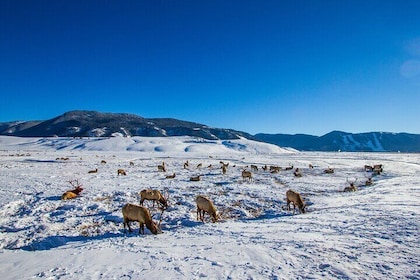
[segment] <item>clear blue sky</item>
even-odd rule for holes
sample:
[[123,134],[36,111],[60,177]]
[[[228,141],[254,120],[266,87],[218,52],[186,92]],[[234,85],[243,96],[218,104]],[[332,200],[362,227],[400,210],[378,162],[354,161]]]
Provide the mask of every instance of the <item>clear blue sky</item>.
[[420,1],[335,1],[257,1],[220,1],[216,0],[202,1],[115,1],[34,1],[4,0],[0,3],[0,89],[1,99],[0,122],[19,120],[47,120],[70,110],[95,110],[105,112],[132,113],[145,117],[168,117],[197,122],[214,127],[237,129],[251,133],[301,133],[321,135],[333,130],[353,132],[382,131],[420,133]]

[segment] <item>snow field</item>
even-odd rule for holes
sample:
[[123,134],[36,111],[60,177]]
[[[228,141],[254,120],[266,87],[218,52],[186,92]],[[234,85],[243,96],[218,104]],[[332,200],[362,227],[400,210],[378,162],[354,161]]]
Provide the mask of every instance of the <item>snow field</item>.
[[[300,153],[246,140],[231,141],[227,143],[175,137],[165,138],[120,138],[79,140],[75,139],[28,139],[0,137],[0,251],[2,279],[142,279],[146,277],[174,279],[367,279],[420,278],[419,224],[420,186],[420,156],[416,154],[351,153]],[[159,189],[169,196],[170,208],[163,214],[162,229],[164,234],[153,235],[146,229],[146,235],[137,235],[138,223],[132,223],[134,233],[123,234],[121,207],[126,203],[139,203],[139,192],[145,188]],[[206,223],[197,222],[194,199],[197,194],[205,194],[211,198],[222,216],[222,221],[212,224],[207,217]],[[361,184],[366,180],[363,165],[384,163],[384,173],[374,177],[372,186],[360,186],[358,191],[351,193],[342,192],[349,179]],[[285,192],[290,188],[300,192],[308,205],[308,213],[295,215],[286,209]],[[62,193],[72,188],[68,181],[78,178],[85,188],[80,197],[66,202],[60,199]],[[261,169],[262,165],[290,166],[299,167],[304,177],[296,178],[290,170],[272,174]],[[252,163],[259,167],[251,182],[241,179],[241,171]],[[219,161],[229,162],[228,172],[223,176]],[[158,172],[157,165],[164,161],[168,172]],[[335,168],[335,174],[324,174],[323,170],[329,167]],[[201,182],[190,182],[189,177],[201,175]],[[126,169],[127,176],[117,176],[118,168]],[[160,219],[159,210],[150,208],[155,219]],[[164,177],[174,173],[176,177],[170,180]],[[87,174],[97,167],[99,173]],[[189,169],[182,168],[188,159]],[[315,165],[315,169],[308,169],[309,164]]]

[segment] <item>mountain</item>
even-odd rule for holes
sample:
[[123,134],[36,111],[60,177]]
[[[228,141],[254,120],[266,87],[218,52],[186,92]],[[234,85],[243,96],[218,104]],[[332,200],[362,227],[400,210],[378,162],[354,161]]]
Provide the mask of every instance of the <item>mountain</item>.
[[14,122],[0,123],[0,135],[18,136],[25,137],[50,137],[54,136],[65,137],[106,137],[118,135],[127,136],[192,136],[212,140],[217,140],[238,139],[242,137],[249,139],[256,139],[251,135],[244,132],[237,131],[230,129],[212,128],[202,124],[174,119],[168,118],[144,118],[133,114],[119,113],[104,113],[93,111],[71,111],[49,120],[43,121]]
[[379,152],[420,152],[420,135],[416,134],[378,132],[360,133],[356,134],[339,131],[334,131],[322,136],[316,136],[301,134],[292,135],[286,134],[262,134],[262,133],[254,135],[257,140],[277,145],[283,147],[289,147],[303,151],[356,151]]

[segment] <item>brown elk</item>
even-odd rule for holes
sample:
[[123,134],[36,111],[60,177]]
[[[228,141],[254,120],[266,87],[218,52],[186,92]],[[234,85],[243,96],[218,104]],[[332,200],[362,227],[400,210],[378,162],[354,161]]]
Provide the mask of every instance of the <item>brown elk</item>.
[[229,165],[229,163],[225,163],[222,161],[220,161],[220,163],[222,166],[221,165],[222,170],[222,174],[226,174],[227,173],[227,169]]
[[285,169],[286,171],[291,170],[295,169],[294,168],[294,167],[292,164],[291,166],[285,167]]
[[74,187],[75,187],[75,189],[68,191],[67,191],[62,195],[61,199],[63,200],[67,200],[76,198],[80,193],[83,189],[81,184],[80,184],[78,180],[71,180],[73,181],[69,181],[70,185]]
[[157,190],[145,189],[140,192],[140,197],[141,197],[140,201],[140,205],[143,205],[144,201],[145,200],[149,200],[153,201],[153,207],[155,206],[155,202],[156,202],[161,205],[165,210],[168,206],[167,198],[165,198],[159,190]]
[[190,177],[190,181],[200,181],[201,179],[201,175],[198,175],[194,177]]
[[381,164],[377,164],[373,166],[373,171],[376,175],[380,175],[381,172],[382,174],[383,170],[383,165]]
[[204,217],[205,213],[209,214],[211,218],[213,223],[217,221],[218,217],[216,209],[214,205],[211,200],[207,197],[202,195],[198,195],[195,200],[197,207],[197,221],[200,219],[203,223],[204,221]]
[[92,170],[88,171],[89,174],[96,173],[98,172],[98,168],[94,169],[96,170]]
[[129,164],[130,166],[134,166],[134,162],[130,161]]
[[129,232],[132,232],[129,222],[135,221],[139,222],[139,234],[144,234],[144,224],[150,230],[152,234],[156,234],[161,233],[159,226],[153,221],[149,210],[145,207],[132,204],[125,204],[122,209],[123,218],[124,226],[124,232],[126,232],[126,226],[128,226]]
[[327,174],[333,174],[334,173],[334,169],[332,168],[328,168],[324,170],[324,173]]
[[278,173],[281,169],[281,167],[279,166],[271,166],[269,167],[270,173]]
[[174,172],[172,175],[166,175],[166,177],[164,178],[169,179],[173,179],[177,176],[176,175]]
[[302,174],[299,169],[300,168],[296,168],[293,174],[294,174],[295,177],[302,177]]
[[367,172],[372,172],[373,170],[373,166],[368,165],[364,165],[364,170]]
[[158,171],[161,172],[166,172],[166,169],[165,162],[162,162],[162,165],[158,165]]
[[350,181],[347,179],[346,178],[346,182],[350,185],[344,188],[344,192],[353,192],[357,191],[357,186],[355,185],[357,180],[357,177],[354,181]]
[[286,197],[287,205],[288,210],[290,211],[290,203],[293,203],[294,209],[293,213],[295,213],[296,206],[297,206],[301,214],[306,212],[306,205],[305,205],[301,196],[298,192],[292,191],[294,190],[289,189],[286,193]]
[[127,175],[125,170],[123,169],[118,169],[117,171],[117,175]]
[[365,185],[367,186],[371,186],[373,183],[372,179],[372,175],[368,175],[367,177],[366,175],[364,176],[368,179],[365,181]]
[[243,180],[248,179],[248,181],[251,181],[252,179],[252,173],[250,171],[244,170],[243,170],[241,175],[242,175]]

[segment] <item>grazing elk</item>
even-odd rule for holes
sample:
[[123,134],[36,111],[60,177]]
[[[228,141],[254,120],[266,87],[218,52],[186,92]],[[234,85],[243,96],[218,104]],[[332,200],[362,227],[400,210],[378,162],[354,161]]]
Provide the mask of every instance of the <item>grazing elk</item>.
[[216,209],[214,205],[211,200],[207,197],[202,195],[198,195],[195,200],[197,207],[197,221],[200,219],[203,223],[204,221],[204,217],[205,213],[209,214],[211,218],[213,223],[217,221],[218,217]]
[[125,204],[122,209],[123,218],[124,226],[124,234],[126,231],[126,226],[128,226],[129,232],[132,232],[129,222],[134,221],[139,222],[139,234],[144,234],[144,224],[150,230],[152,234],[156,234],[161,233],[159,226],[153,221],[149,210],[145,207],[132,204]]
[[153,201],[153,207],[155,206],[155,202],[156,202],[161,205],[165,210],[168,206],[167,198],[165,198],[159,190],[157,190],[145,189],[140,192],[140,197],[141,197],[140,201],[140,205],[143,205],[144,201],[145,200],[149,200]]
[[125,170],[123,169],[118,169],[117,172],[118,177],[120,175],[127,175]]
[[165,162],[162,162],[162,165],[158,165],[158,171],[161,172],[166,172],[166,169]]
[[98,172],[98,168],[94,169],[96,170],[92,170],[88,171],[89,174],[96,173]]
[[357,177],[354,181],[350,181],[347,179],[346,178],[346,182],[350,185],[344,188],[344,192],[353,192],[357,191],[357,186],[355,185],[357,180]]
[[297,205],[300,212],[301,213],[305,213],[306,211],[306,205],[305,205],[301,196],[298,192],[292,191],[294,190],[289,189],[286,193],[286,197],[287,205],[288,210],[290,211],[290,203],[293,203],[294,209],[293,213],[294,215],[295,211]]
[[62,200],[67,200],[76,198],[80,193],[83,189],[81,184],[80,184],[78,180],[72,180],[74,181],[69,181],[69,182],[71,186],[75,187],[75,189],[68,191],[65,192],[61,197]]
[[250,171],[244,170],[243,170],[241,175],[242,175],[243,180],[248,179],[248,181],[252,181],[252,173]]

